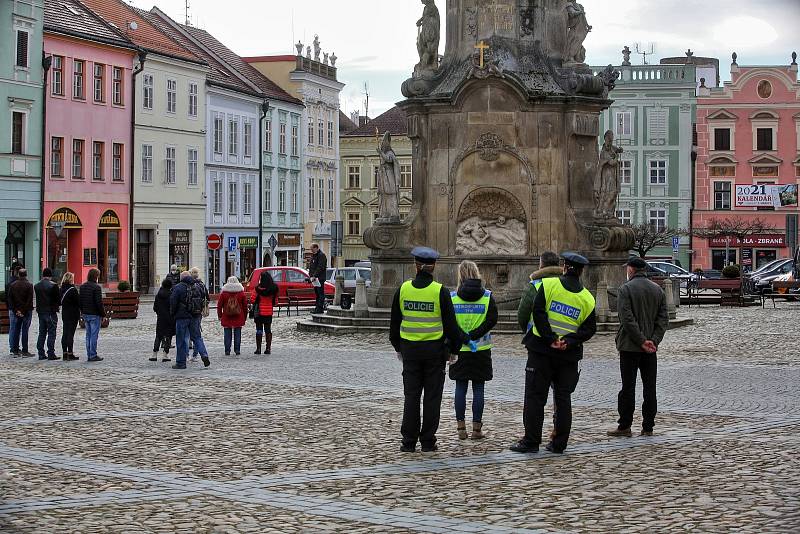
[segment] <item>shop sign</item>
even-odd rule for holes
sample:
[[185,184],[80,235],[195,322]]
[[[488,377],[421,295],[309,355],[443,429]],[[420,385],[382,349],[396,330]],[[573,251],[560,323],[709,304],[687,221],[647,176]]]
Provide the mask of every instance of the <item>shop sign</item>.
[[100,220],[99,228],[104,229],[120,229],[121,227],[119,218],[116,213],[112,210],[106,210],[103,214]]
[[253,249],[258,248],[258,236],[245,236],[243,237],[239,237],[239,249]]
[[753,247],[760,248],[782,248],[786,247],[786,240],[784,235],[756,235],[749,236],[741,240],[735,237],[718,236],[709,239],[709,248],[726,248],[726,242],[729,248]]
[[52,227],[55,225],[59,225],[63,228],[70,229],[75,229],[82,228],[81,222],[77,214],[71,209],[66,207],[62,207],[55,211],[48,220],[48,227]]
[[222,246],[222,237],[217,234],[210,234],[207,238],[207,245],[208,249],[214,251],[219,250]]
[[789,184],[785,185],[775,184],[762,184],[758,185],[736,185],[736,207],[772,207],[777,208],[794,206],[798,206],[798,188],[797,184]]
[[190,244],[190,230],[170,230],[170,244]]
[[301,243],[301,238],[300,234],[292,234],[278,233],[278,246],[283,247],[299,247]]

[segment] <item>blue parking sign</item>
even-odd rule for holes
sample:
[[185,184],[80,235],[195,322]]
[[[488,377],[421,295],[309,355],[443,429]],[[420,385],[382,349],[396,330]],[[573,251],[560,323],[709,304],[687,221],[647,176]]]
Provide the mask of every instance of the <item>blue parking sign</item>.
[[680,248],[680,237],[676,236],[675,235],[672,239],[672,244],[673,250],[674,252],[678,252]]
[[236,250],[237,246],[237,237],[235,236],[229,236],[228,239],[228,251],[233,252]]

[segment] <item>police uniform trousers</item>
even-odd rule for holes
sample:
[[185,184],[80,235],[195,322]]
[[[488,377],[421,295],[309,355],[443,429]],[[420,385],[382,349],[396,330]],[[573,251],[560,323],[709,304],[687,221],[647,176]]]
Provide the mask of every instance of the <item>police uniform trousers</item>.
[[[440,420],[440,414],[445,378],[445,361],[438,353],[435,357],[413,359],[403,358],[404,409],[401,430],[403,444],[409,446],[415,446],[419,439],[423,447],[433,446],[436,442],[436,434]],[[420,423],[420,400],[424,393],[422,403],[423,407],[422,420]]]
[[523,416],[525,431],[524,441],[528,444],[538,446],[542,440],[542,429],[544,418],[544,410],[551,385],[554,393],[554,403],[557,407],[554,414],[555,432],[552,440],[553,448],[558,451],[563,451],[566,447],[571,429],[572,417],[571,395],[577,386],[579,375],[579,365],[577,361],[570,361],[562,357],[529,350],[529,355],[526,370],[525,392]]

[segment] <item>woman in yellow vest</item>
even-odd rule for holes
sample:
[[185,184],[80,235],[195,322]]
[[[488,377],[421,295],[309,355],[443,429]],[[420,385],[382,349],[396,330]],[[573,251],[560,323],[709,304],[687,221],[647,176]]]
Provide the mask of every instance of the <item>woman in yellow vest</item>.
[[473,393],[472,412],[472,440],[483,439],[485,435],[482,430],[482,419],[484,407],[484,396],[485,382],[492,380],[493,376],[491,355],[492,343],[490,331],[496,325],[498,318],[497,306],[490,292],[483,287],[479,270],[473,261],[463,261],[458,268],[458,290],[451,295],[458,324],[469,336],[472,343],[461,347],[456,362],[450,365],[449,377],[456,382],[455,395],[455,410],[459,439],[463,440],[468,438],[465,420],[467,391],[471,380]]

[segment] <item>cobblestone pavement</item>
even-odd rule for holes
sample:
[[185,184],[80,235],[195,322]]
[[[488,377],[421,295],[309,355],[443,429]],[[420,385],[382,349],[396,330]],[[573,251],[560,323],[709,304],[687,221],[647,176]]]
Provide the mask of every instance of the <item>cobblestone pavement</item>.
[[604,432],[615,425],[619,376],[612,335],[599,336],[589,344],[575,398],[574,429],[567,454],[514,455],[505,449],[521,432],[524,355],[517,336],[498,337],[494,356],[495,380],[488,384],[485,423],[490,438],[479,442],[457,440],[452,413],[452,383],[447,382],[438,454],[401,455],[398,451],[402,402],[400,368],[384,335],[319,338],[295,331],[296,317],[276,319],[273,356],[252,356],[254,328],[245,330],[243,356],[222,357],[221,328],[209,318],[203,323],[213,365],[190,364],[188,371],[172,371],[167,363],[149,363],[154,316],[146,311],[135,321],[115,321],[102,334],[98,350],[107,360],[96,365],[0,357],[0,531],[28,533],[237,532],[721,532],[800,532],[800,328],[800,304],[783,303],[775,310],[704,307],[680,310],[696,319],[693,326],[670,332],[659,354],[659,412],[655,437],[612,440]]

